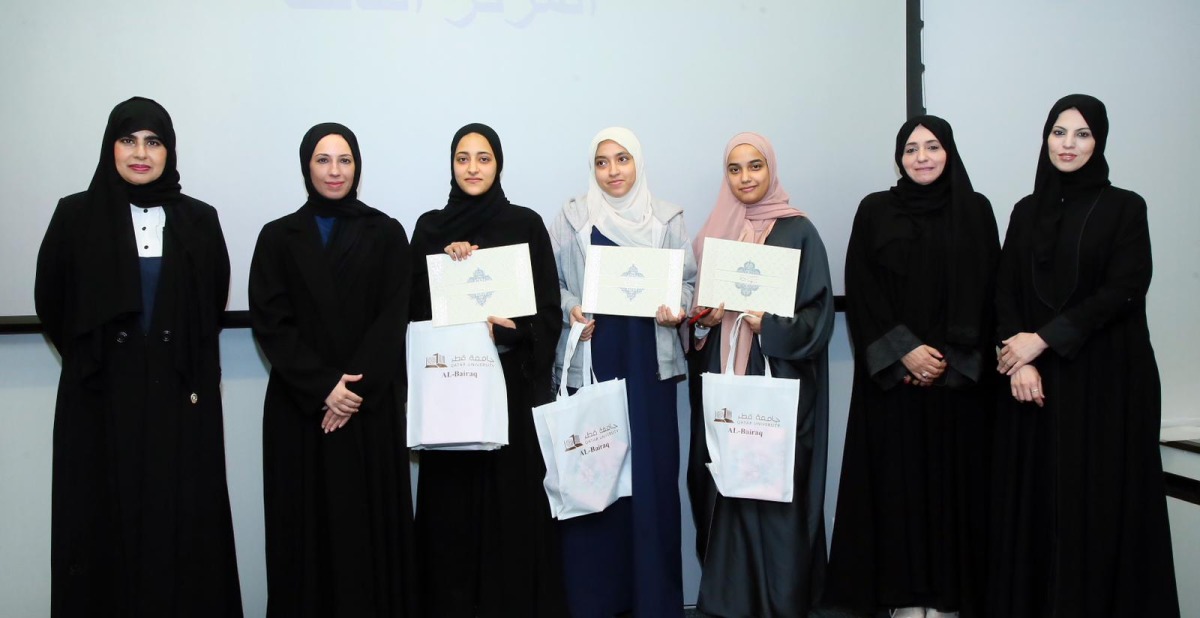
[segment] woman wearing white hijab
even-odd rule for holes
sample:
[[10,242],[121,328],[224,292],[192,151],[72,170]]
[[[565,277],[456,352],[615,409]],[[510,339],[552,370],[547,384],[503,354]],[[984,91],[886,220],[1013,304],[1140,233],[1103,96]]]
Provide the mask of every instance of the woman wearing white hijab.
[[[608,128],[595,135],[589,148],[592,170],[586,195],[569,200],[549,230],[559,271],[564,327],[556,368],[558,378],[576,389],[584,383],[574,361],[569,375],[561,375],[566,335],[574,322],[586,323],[583,338],[592,341],[593,368],[599,380],[626,379],[633,458],[633,496],[618,501],[602,512],[561,522],[566,587],[573,618],[607,617],[626,612],[640,618],[682,616],[682,586],[680,541],[679,446],[676,412],[676,384],[685,374],[684,354],[678,328],[692,300],[696,270],[691,244],[683,223],[683,208],[654,198],[648,188],[640,141],[626,128]],[[685,250],[683,292],[680,307],[661,306],[655,318],[607,315],[594,319],[582,313],[581,297],[587,247],[598,246],[646,247]]]

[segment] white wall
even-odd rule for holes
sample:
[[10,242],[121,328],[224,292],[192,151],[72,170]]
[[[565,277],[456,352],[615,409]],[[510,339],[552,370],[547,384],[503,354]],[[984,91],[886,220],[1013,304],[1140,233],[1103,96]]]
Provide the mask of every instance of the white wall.
[[5,3],[0,21],[0,47],[11,61],[0,63],[1,109],[9,148],[0,149],[0,217],[23,224],[0,226],[0,263],[25,265],[0,271],[0,316],[32,314],[33,259],[57,198],[85,189],[95,168],[107,114],[116,103],[136,94],[158,99],[175,118],[183,191],[214,205],[221,215],[234,269],[229,309],[245,309],[248,263],[261,225],[296,209],[305,198],[296,149],[306,129],[328,119],[345,123],[359,136],[364,158],[360,197],[411,227],[420,213],[445,205],[449,182],[449,141],[457,128],[473,120],[492,124],[502,139],[507,157],[503,181],[509,198],[550,218],[567,198],[585,191],[591,136],[610,124],[630,126],[643,142],[649,186],[657,196],[687,207],[690,229],[697,230],[711,208],[722,175],[722,147],[737,131],[756,130],[774,140],[785,186],[827,237],[839,291],[843,251],[854,207],[865,192],[892,184],[891,135],[904,117],[904,5],[890,0],[831,2],[780,0],[477,0],[206,0],[202,2],[124,2],[113,0],[44,0]]
[[1063,95],[1079,92],[1096,96],[1106,103],[1111,127],[1106,153],[1114,184],[1140,193],[1147,200],[1156,271],[1148,298],[1149,323],[1163,381],[1163,424],[1200,420],[1200,382],[1193,376],[1200,363],[1200,323],[1193,312],[1200,293],[1200,214],[1194,194],[1196,162],[1200,160],[1200,116],[1195,112],[1200,90],[1195,66],[1200,65],[1200,39],[1194,32],[1200,21],[1200,3],[1187,0],[1053,0],[1011,0],[1007,2],[965,2],[961,0],[924,0],[925,101],[930,113],[949,119],[975,187],[991,199],[1003,234],[1013,204],[1032,190],[1043,123],[1052,104]]

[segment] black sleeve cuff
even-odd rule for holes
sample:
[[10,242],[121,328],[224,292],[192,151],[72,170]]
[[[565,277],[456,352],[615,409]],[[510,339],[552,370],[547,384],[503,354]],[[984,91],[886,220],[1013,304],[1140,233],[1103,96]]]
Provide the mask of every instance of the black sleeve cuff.
[[923,343],[903,324],[897,326],[869,345],[866,350],[866,364],[870,375],[874,376],[890,368],[904,357],[908,353]]
[[493,325],[492,330],[495,342],[498,346],[502,345],[512,347],[516,346],[525,339],[531,326],[528,322],[522,321],[515,321],[516,328],[509,328],[498,325]]
[[1085,339],[1084,333],[1077,328],[1065,316],[1060,315],[1038,330],[1037,334],[1045,341],[1050,348],[1064,358],[1071,359],[1077,354]]
[[[945,357],[949,366],[948,370],[954,370],[963,379],[973,383],[978,382],[983,370],[983,355],[979,350],[950,345],[947,345],[944,350]],[[955,386],[948,383],[947,386]],[[961,384],[965,386],[970,384]]]

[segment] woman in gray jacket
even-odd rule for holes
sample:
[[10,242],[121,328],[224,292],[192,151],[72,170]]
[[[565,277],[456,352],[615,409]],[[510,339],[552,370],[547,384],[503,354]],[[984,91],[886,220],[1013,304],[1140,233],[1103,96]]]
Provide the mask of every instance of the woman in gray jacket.
[[[602,512],[561,522],[566,587],[573,618],[608,617],[625,612],[647,617],[683,616],[680,538],[679,439],[677,424],[676,384],[685,374],[684,354],[678,329],[692,300],[696,271],[692,247],[684,226],[682,207],[652,198],[647,185],[640,143],[629,129],[608,128],[596,135],[590,147],[592,174],[586,195],[569,200],[549,230],[560,279],[564,330],[556,363],[557,378],[578,389],[584,382],[576,361],[569,375],[561,376],[566,335],[573,323],[586,323],[582,339],[592,341],[593,368],[599,380],[625,378],[628,397],[632,458],[632,497],[622,498]],[[581,305],[586,254],[589,245],[681,249],[685,252],[681,307],[660,306],[655,318],[607,315],[594,319],[584,314]]]

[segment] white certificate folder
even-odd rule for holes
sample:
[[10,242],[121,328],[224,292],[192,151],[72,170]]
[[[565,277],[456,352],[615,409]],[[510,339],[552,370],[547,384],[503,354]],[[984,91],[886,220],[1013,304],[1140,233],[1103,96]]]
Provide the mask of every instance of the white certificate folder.
[[530,255],[527,242],[513,245],[475,250],[467,259],[455,261],[443,253],[426,256],[428,270],[433,325],[436,327],[486,321],[489,316],[509,318],[536,314],[536,302],[533,285]]
[[673,314],[678,312],[682,298],[682,284],[684,253],[683,249],[664,249],[600,246],[588,247],[584,278],[582,309],[587,313],[644,317],[654,317],[661,304],[671,308]]
[[703,248],[703,256],[699,280],[698,306],[717,307],[723,302],[726,310],[743,311],[761,311],[784,317],[793,317],[801,253],[799,249],[786,248],[706,237]]

